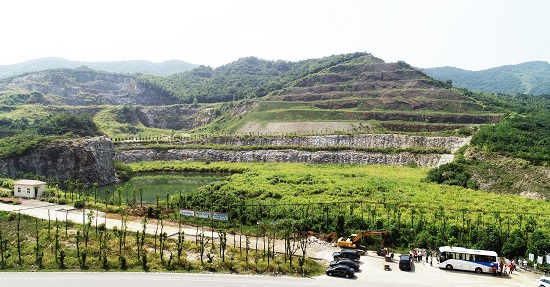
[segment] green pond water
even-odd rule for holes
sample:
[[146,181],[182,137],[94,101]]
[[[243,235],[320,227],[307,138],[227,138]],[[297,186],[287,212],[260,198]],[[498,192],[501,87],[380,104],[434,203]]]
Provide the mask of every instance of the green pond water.
[[201,187],[217,181],[223,180],[227,176],[226,174],[204,173],[152,173],[150,174],[143,174],[133,177],[128,182],[122,182],[111,185],[97,187],[95,192],[93,187],[85,191],[87,195],[93,197],[95,193],[99,201],[103,200],[107,194],[111,199],[114,195],[118,198],[117,188],[121,187],[121,198],[123,202],[129,202],[133,201],[133,191],[134,189],[138,203],[140,199],[139,189],[141,188],[143,192],[143,202],[151,204],[156,202],[156,194],[158,193],[160,200],[164,200],[167,194],[171,195],[193,191]]

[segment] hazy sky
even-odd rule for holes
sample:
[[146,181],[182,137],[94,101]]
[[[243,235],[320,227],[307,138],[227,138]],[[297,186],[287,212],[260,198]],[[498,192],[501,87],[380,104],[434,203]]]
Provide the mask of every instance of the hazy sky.
[[336,1],[312,0],[147,0],[5,0],[0,5],[0,65],[12,64],[42,57],[58,57],[82,61],[149,60],[155,62],[173,59],[216,67],[250,55],[269,60],[280,59],[294,61],[353,52],[369,52],[387,62],[402,60],[417,67],[453,66],[471,70],[477,70],[535,60],[550,61],[550,0],[340,0]]

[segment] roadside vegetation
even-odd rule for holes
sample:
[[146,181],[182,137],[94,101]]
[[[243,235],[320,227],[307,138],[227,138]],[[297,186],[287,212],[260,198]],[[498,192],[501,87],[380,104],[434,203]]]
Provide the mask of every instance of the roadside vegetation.
[[279,274],[307,276],[319,275],[324,271],[324,267],[318,263],[297,253],[301,245],[305,245],[306,237],[293,237],[289,239],[295,254],[292,260],[290,254],[276,255],[270,250],[254,249],[249,239],[245,246],[233,245],[225,231],[219,230],[220,238],[212,242],[204,233],[200,233],[195,241],[185,239],[185,234],[181,231],[174,235],[168,234],[163,230],[166,222],[161,218],[155,219],[157,227],[154,234],[146,233],[147,217],[142,218],[142,231],[132,232],[127,230],[128,216],[120,213],[121,223],[120,228],[106,229],[104,223],[98,223],[92,210],[86,215],[86,221],[84,225],[51,218],[46,220],[33,218],[19,213],[0,211],[0,270],[21,271],[57,270],[70,271],[135,271],[158,272],[222,272],[244,274]]

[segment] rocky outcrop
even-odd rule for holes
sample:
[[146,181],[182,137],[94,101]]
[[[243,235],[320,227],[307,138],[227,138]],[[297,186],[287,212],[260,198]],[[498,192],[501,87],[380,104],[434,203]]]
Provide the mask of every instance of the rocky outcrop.
[[217,116],[213,108],[207,108],[197,107],[190,105],[173,105],[169,106],[158,106],[154,107],[148,106],[136,108],[136,113],[139,120],[142,124],[148,127],[177,130],[189,130],[209,123],[216,119]]
[[403,165],[414,164],[425,167],[435,167],[448,162],[452,161],[452,156],[437,154],[424,154],[404,153],[390,154],[369,152],[351,151],[339,151],[335,152],[323,151],[310,152],[308,151],[286,150],[262,150],[240,151],[232,151],[208,149],[175,149],[161,150],[146,149],[142,150],[127,150],[116,152],[116,159],[127,163],[145,161],[169,161],[176,160],[199,161],[253,162],[283,162],[302,163],[325,164],[369,164],[392,165]]
[[0,174],[5,174],[11,177],[16,177],[20,173],[31,173],[44,176],[48,178],[55,178],[61,181],[70,180],[77,180],[82,183],[87,184],[97,183],[103,185],[112,183],[116,181],[113,161],[114,157],[114,147],[111,141],[105,137],[99,137],[95,138],[74,140],[60,140],[49,143],[42,147],[32,150],[21,156],[5,158],[0,159]]

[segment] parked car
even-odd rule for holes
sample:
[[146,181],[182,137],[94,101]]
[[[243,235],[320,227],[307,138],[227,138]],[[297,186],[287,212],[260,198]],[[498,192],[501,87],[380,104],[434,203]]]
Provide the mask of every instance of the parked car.
[[410,255],[404,255],[401,255],[399,261],[399,269],[402,270],[411,270],[412,266],[412,261]]
[[344,258],[350,259],[357,262],[360,258],[360,256],[357,250],[355,249],[341,249],[343,250],[339,251],[333,253],[333,257],[335,261],[342,259],[346,259]]
[[356,271],[360,269],[360,265],[356,262],[350,259],[345,258],[347,259],[336,260],[329,263],[329,266],[344,265],[345,265],[352,268]]
[[540,287],[550,287],[550,277],[544,276],[542,276],[538,279],[537,284]]
[[345,265],[335,265],[337,266],[332,266],[327,268],[325,273],[329,276],[342,276],[348,278],[354,277],[355,273],[354,269]]

